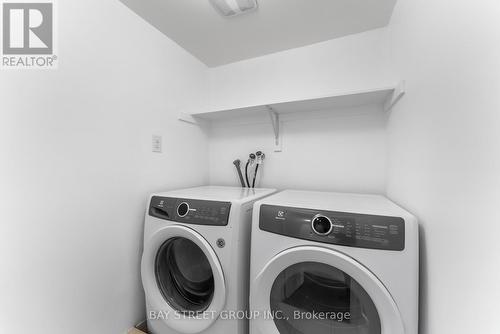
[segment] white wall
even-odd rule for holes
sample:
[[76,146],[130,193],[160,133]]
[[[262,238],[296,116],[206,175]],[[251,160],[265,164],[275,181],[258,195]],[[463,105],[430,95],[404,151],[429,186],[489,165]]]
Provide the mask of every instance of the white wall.
[[[236,157],[246,161],[248,153],[261,149],[267,154],[261,186],[283,188],[295,188],[321,190],[358,191],[374,193],[385,192],[386,153],[385,116],[379,109],[364,107],[350,110],[338,110],[333,113],[327,111],[305,115],[291,115],[283,117],[283,152],[274,153],[272,131],[269,121],[237,126],[213,126],[210,139],[210,183],[239,184],[232,162]],[[210,87],[210,105],[214,108],[236,107],[319,96],[339,92],[362,90],[393,85],[397,80],[390,65],[390,50],[384,28],[368,32],[215,68],[209,69]]]
[[270,121],[231,125],[220,124],[211,128],[209,147],[210,161],[210,180],[211,184],[239,185],[239,179],[232,163],[237,158],[242,160],[242,166],[246,163],[249,153],[261,150],[266,154],[264,168],[259,171],[260,175],[256,186],[284,189],[299,189],[353,191],[373,193],[382,193],[385,188],[386,156],[386,117],[380,108],[370,106],[337,111],[333,117],[330,112],[322,112],[305,115],[284,115],[281,126],[283,152],[273,152],[274,138]]
[[[0,71],[0,265],[0,333],[120,333],[145,316],[139,270],[143,219],[146,195],[153,191],[203,184],[208,181],[206,162],[206,136],[199,129],[176,120],[178,109],[204,99],[205,67],[134,14],[118,1],[59,1],[59,69],[54,71]],[[164,154],[151,153],[151,134],[163,135]]]
[[498,312],[500,308],[500,244],[498,240],[500,233],[498,202],[500,195],[500,46],[500,2],[491,0],[479,2],[435,0],[421,1],[399,0],[389,28],[389,36],[394,47],[394,61],[397,70],[407,81],[407,94],[392,112],[389,124],[389,150],[388,195],[416,214],[420,220],[422,237],[421,334],[446,333],[462,334],[471,333],[499,333]]
[[390,49],[384,29],[376,29],[368,32],[345,37],[300,48],[290,50],[214,68],[209,69],[211,107],[218,108],[263,104],[272,101],[283,101],[325,95],[337,92],[354,91],[366,88],[382,87],[394,84],[397,79],[393,73],[390,58]]

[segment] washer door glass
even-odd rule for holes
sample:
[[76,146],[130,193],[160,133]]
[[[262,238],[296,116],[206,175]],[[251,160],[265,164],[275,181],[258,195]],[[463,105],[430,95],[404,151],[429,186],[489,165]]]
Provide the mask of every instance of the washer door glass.
[[179,312],[201,312],[206,310],[209,306],[212,300],[214,293],[214,276],[208,259],[200,247],[190,240],[182,237],[176,237],[168,240],[162,244],[158,251],[155,262],[155,273],[158,286],[164,298],[169,304],[172,307]]
[[381,334],[381,327],[379,315],[372,300],[365,290],[352,278],[344,272],[334,267],[322,263],[312,262],[302,262],[291,266],[280,273],[275,280],[271,289],[270,302],[271,310],[274,316],[275,325],[281,334],[377,334]]

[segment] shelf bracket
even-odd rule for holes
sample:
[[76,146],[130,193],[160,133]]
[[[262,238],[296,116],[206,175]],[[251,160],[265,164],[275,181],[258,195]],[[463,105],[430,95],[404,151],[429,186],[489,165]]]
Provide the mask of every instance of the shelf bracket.
[[180,113],[178,116],[178,120],[188,123],[196,125],[199,125],[199,120],[191,115],[186,113]]
[[180,113],[178,116],[178,120],[189,124],[196,125],[202,127],[206,127],[209,125],[209,121],[186,113]]
[[401,81],[390,96],[389,96],[385,102],[384,107],[384,111],[389,112],[392,110],[392,109],[406,93],[405,81]]
[[279,115],[271,106],[267,105],[266,105],[271,121],[273,127],[274,135],[274,151],[277,152],[281,152],[282,150],[282,144],[280,138],[280,119]]

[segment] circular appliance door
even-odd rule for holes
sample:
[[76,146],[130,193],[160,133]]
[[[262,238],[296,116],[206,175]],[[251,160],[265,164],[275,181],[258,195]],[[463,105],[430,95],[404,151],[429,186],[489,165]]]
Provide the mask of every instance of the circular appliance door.
[[210,327],[217,318],[224,306],[226,294],[225,281],[221,265],[214,251],[208,242],[196,232],[186,227],[178,225],[172,225],[159,230],[146,244],[142,260],[142,278],[149,305],[152,311],[161,312],[166,315],[165,323],[171,328],[182,333],[198,333]]
[[252,286],[251,306],[252,311],[267,312],[267,316],[260,316],[254,320],[254,325],[259,327],[260,333],[277,334],[400,334],[405,332],[399,311],[391,296],[382,283],[366,268],[351,258],[341,253],[326,248],[303,246],[289,249],[279,254],[270,261],[257,277]]

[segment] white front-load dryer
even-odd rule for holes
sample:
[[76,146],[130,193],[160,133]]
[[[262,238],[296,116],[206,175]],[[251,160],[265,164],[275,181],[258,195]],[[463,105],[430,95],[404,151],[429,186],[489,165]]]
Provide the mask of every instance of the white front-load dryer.
[[141,265],[142,280],[146,298],[148,327],[151,334],[186,334],[203,332],[208,334],[235,333],[247,334],[248,330],[248,318],[236,317],[236,312],[248,311],[249,271],[250,261],[249,256],[252,208],[255,201],[273,193],[275,190],[207,186],[154,194],[150,196],[145,220],[144,239],[144,248]]
[[257,202],[254,206],[251,249],[251,275],[250,308],[254,316],[250,323],[250,334],[418,334],[418,283],[419,267],[418,244],[418,226],[414,216],[382,196],[298,191],[284,191]]

